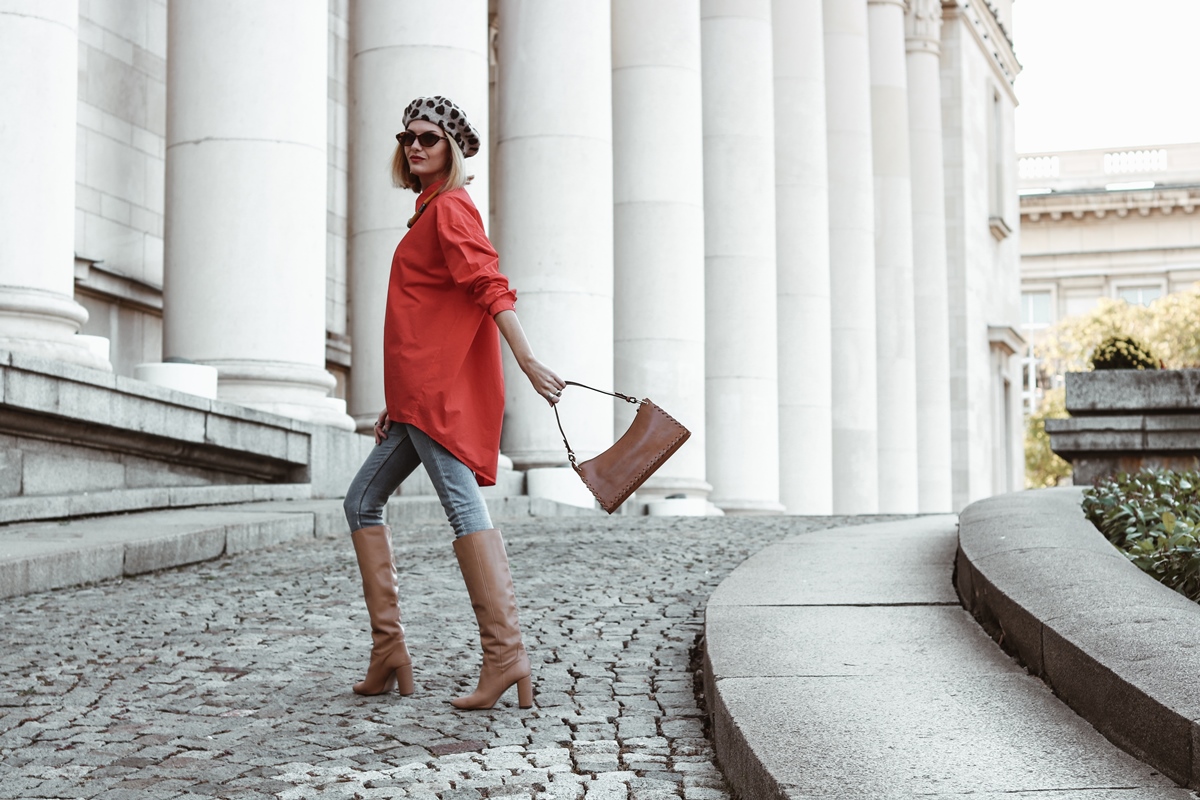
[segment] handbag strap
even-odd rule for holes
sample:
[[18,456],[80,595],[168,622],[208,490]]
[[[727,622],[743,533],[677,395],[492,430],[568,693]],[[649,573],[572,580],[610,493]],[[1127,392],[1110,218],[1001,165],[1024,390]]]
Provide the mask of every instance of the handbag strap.
[[[567,386],[576,386],[624,400],[631,404],[638,405],[645,401],[619,393],[601,390],[573,381],[564,381]],[[561,423],[561,419],[558,411],[557,404],[553,404],[556,420],[568,454],[568,458],[572,468],[578,472],[579,467],[576,460],[576,456],[568,441]]]

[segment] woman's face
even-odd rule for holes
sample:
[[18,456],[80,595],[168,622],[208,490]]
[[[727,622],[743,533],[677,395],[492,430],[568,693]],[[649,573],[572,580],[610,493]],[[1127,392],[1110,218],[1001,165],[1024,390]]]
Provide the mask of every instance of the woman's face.
[[440,138],[433,146],[426,148],[418,141],[414,141],[412,145],[404,148],[410,173],[420,178],[422,185],[426,187],[433,181],[443,176],[450,165],[450,148],[445,139],[445,134],[437,124],[423,120],[414,120],[407,126],[407,130],[415,134],[434,133]]

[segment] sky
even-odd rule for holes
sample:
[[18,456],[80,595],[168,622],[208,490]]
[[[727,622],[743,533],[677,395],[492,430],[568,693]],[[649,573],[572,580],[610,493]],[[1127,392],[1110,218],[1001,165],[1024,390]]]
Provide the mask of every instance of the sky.
[[1024,68],[1017,79],[1016,141],[1018,153],[1200,142],[1200,0],[1014,0],[1013,36],[1017,57]]

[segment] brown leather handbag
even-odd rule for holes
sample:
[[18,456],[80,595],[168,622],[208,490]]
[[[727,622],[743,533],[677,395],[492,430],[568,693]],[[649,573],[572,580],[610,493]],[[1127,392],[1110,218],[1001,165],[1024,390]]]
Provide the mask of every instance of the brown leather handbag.
[[690,436],[690,431],[648,398],[638,399],[619,393],[603,391],[572,381],[565,383],[612,396],[638,406],[636,415],[628,430],[609,449],[579,464],[563,430],[556,404],[554,410],[571,465],[606,512],[612,515]]

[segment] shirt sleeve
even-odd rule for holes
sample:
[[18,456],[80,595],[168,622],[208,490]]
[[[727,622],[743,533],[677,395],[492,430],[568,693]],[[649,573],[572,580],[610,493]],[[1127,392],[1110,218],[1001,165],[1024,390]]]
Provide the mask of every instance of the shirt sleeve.
[[469,293],[477,304],[492,316],[515,308],[516,294],[509,286],[507,278],[498,270],[498,256],[484,232],[478,213],[458,198],[448,194],[442,197],[437,205],[436,224],[439,242],[445,262],[455,283]]

